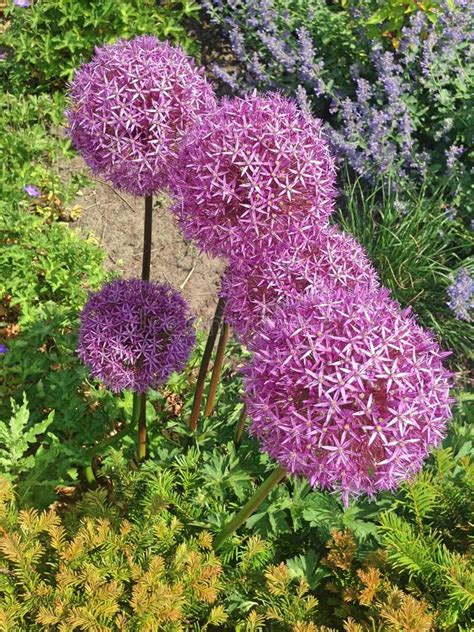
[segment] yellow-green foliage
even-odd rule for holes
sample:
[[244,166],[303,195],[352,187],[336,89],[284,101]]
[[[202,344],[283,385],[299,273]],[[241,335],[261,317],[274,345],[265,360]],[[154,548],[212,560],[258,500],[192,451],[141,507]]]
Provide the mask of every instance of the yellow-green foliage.
[[[57,511],[53,508],[41,513],[33,509],[15,511],[12,487],[2,481],[0,556],[2,571],[0,579],[0,630],[57,630],[63,632],[75,630],[173,631],[184,630],[193,620],[204,621],[202,629],[225,622],[227,616],[221,606],[213,607],[221,587],[222,565],[212,550],[212,538],[205,530],[183,542],[180,537],[182,527],[178,520],[165,513],[137,526],[126,520],[119,522],[102,517],[83,518],[73,536],[68,533]],[[88,492],[88,501],[105,506],[104,491]]]

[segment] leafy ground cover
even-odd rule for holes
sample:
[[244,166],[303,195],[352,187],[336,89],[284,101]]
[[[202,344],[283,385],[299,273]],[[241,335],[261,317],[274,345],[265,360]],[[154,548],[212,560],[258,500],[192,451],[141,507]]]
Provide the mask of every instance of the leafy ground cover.
[[[65,106],[63,95],[55,90],[101,38],[100,25],[92,40],[82,37],[83,20],[97,20],[98,7],[76,2],[78,25],[65,30],[78,40],[78,57],[66,55],[60,70],[40,37],[32,39],[40,52],[28,61],[33,65],[20,73],[21,56],[29,43],[20,39],[16,71],[7,65],[9,91],[1,97],[2,202],[0,208],[0,332],[7,351],[0,355],[0,528],[0,625],[4,630],[233,630],[356,631],[471,630],[474,618],[474,580],[472,569],[473,462],[471,426],[474,402],[468,391],[468,365],[473,339],[471,322],[456,318],[447,304],[452,271],[462,266],[474,270],[469,256],[472,238],[466,218],[452,220],[446,213],[447,198],[416,187],[407,198],[381,184],[369,186],[347,169],[338,220],[365,245],[383,280],[403,306],[411,304],[425,326],[433,329],[445,346],[454,350],[450,365],[456,370],[458,406],[448,436],[421,473],[394,493],[381,494],[374,503],[363,499],[344,507],[336,495],[313,490],[305,480],[286,479],[218,552],[213,551],[213,537],[271,471],[272,465],[255,440],[235,431],[242,419],[240,367],[247,354],[235,341],[228,345],[215,411],[192,435],[187,426],[204,338],[202,334],[184,372],[173,375],[164,388],[151,392],[147,405],[149,425],[149,456],[139,467],[134,459],[135,443],[128,437],[94,455],[94,446],[122,431],[132,412],[132,393],[114,396],[88,374],[76,355],[78,316],[90,290],[97,290],[110,275],[103,270],[104,251],[69,228],[75,195],[84,182],[81,177],[62,181],[55,170],[56,161],[73,155],[70,144],[55,133]],[[137,2],[107,34],[129,36],[155,27],[159,9]],[[15,6],[7,36],[13,49],[23,20],[52,26],[58,22],[47,15],[49,2],[35,4],[33,13]],[[332,8],[334,33],[351,58],[353,46],[363,62],[369,55],[356,37],[346,38],[344,29],[353,29],[353,18]],[[92,454],[99,487],[91,491],[83,474]],[[164,9],[179,26],[181,12],[169,2]],[[103,25],[119,5],[104,5]],[[281,86],[289,78],[284,73],[276,77]],[[184,31],[176,25],[177,41]]]

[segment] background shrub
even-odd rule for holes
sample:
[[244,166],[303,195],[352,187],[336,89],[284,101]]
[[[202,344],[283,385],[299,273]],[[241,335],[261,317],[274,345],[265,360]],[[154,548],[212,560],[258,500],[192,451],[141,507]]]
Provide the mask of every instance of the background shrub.
[[187,19],[199,16],[200,6],[193,0],[168,0],[158,3],[153,0],[127,0],[119,2],[112,0],[97,2],[93,0],[41,0],[26,8],[12,6],[4,12],[8,25],[0,41],[0,45],[8,52],[6,59],[0,63],[0,76],[11,91],[48,92],[63,88],[66,82],[72,79],[74,70],[91,57],[95,46],[113,42],[119,38],[128,38],[145,33],[154,35],[162,39],[166,38],[193,54],[198,52],[197,44],[189,35],[185,23]]

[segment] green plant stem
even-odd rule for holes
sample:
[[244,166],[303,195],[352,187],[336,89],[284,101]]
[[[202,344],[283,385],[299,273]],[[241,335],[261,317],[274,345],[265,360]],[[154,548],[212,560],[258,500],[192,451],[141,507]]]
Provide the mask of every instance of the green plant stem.
[[193,433],[196,429],[202,400],[205,380],[216,338],[222,322],[223,313],[225,305],[225,300],[221,297],[218,302],[208,336],[199,371],[195,391],[192,410],[189,422],[189,428]]
[[249,500],[242,508],[222,529],[216,538],[213,546],[217,550],[230,535],[248,519],[252,514],[262,503],[267,497],[276,485],[286,476],[287,472],[284,468],[278,466],[267,478],[261,485]]
[[213,411],[216,399],[216,395],[222,369],[226,347],[229,338],[230,328],[228,323],[223,322],[221,332],[216,352],[206,405],[204,415],[207,417],[211,416]]
[[89,450],[86,454],[87,458],[91,459],[91,464],[85,467],[84,472],[87,481],[90,486],[96,486],[96,479],[93,471],[92,460],[95,455],[101,452],[110,445],[114,444],[123,437],[131,433],[135,427],[138,421],[140,413],[140,405],[141,401],[140,394],[134,392],[133,397],[133,404],[132,417],[130,423],[124,427],[121,431],[110,437],[104,440]]
[[138,400],[137,405],[139,409],[138,441],[138,446],[137,455],[139,464],[146,458],[147,444],[146,412],[146,394],[134,394],[134,398],[136,396]]
[[[150,281],[151,257],[152,235],[153,195],[145,195],[144,227],[143,257],[142,260],[142,280],[146,281]],[[142,461],[146,458],[147,444],[146,411],[146,394],[142,394],[140,398],[140,414],[138,426],[138,451],[137,449],[138,462]]]
[[234,435],[234,444],[237,449],[241,444],[247,416],[246,405],[244,404],[238,421],[236,427]]

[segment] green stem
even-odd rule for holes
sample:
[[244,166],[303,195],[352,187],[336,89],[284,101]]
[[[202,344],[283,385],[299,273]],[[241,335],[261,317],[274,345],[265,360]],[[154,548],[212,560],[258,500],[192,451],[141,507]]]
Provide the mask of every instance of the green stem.
[[219,340],[214,363],[209,389],[208,398],[206,404],[204,415],[207,417],[211,416],[213,411],[216,399],[216,395],[224,359],[225,351],[229,337],[230,328],[228,324],[224,322],[222,326],[221,334]]
[[[144,229],[143,256],[142,259],[142,280],[146,281],[150,281],[151,257],[152,235],[153,201],[153,195],[145,195]],[[146,417],[146,394],[142,394],[140,398],[140,410],[138,434],[138,449],[137,454],[139,463],[146,458],[147,442]]]
[[[143,461],[146,457],[147,443],[146,412],[146,394],[133,394],[137,396],[137,401],[136,405],[139,409],[138,440],[138,452],[137,454],[139,463]],[[135,400],[134,403],[135,406]]]
[[138,421],[140,410],[140,398],[139,394],[135,393],[133,395],[133,406],[132,417],[130,424],[126,425],[123,429],[114,435],[104,440],[87,451],[86,456],[87,458],[91,459],[91,464],[85,467],[84,472],[87,481],[90,486],[96,486],[96,481],[92,465],[92,460],[95,455],[101,452],[107,447],[115,443],[125,436],[131,433]]
[[225,304],[225,300],[221,297],[218,301],[201,362],[195,392],[192,411],[189,422],[189,427],[192,432],[196,431],[203,394],[205,380],[216,338],[221,325]]
[[245,522],[267,497],[273,489],[287,474],[286,470],[279,465],[267,478],[243,507],[222,529],[216,538],[214,544],[216,551],[230,535]]
[[237,449],[241,445],[245,424],[247,418],[246,405],[244,404],[240,415],[237,424],[234,435],[234,444]]

